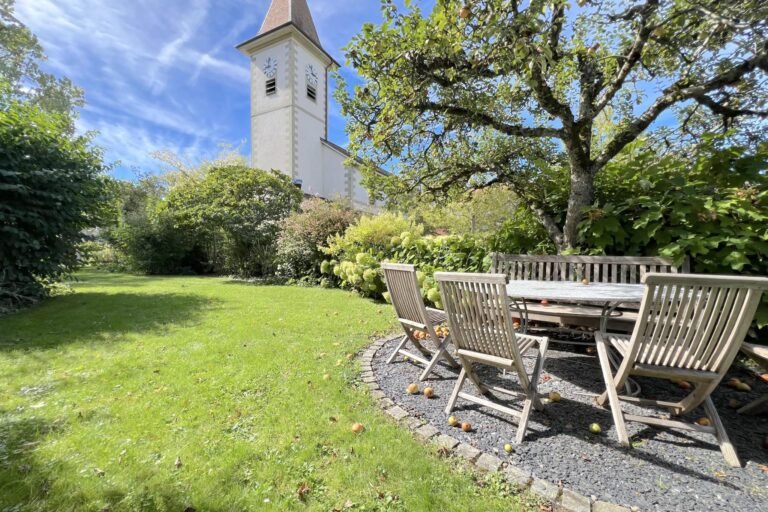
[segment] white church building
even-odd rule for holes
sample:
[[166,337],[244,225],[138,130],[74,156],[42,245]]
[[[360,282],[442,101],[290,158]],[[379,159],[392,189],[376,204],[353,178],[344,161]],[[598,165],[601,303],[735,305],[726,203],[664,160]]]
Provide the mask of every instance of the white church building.
[[295,183],[301,187],[305,194],[330,199],[342,198],[348,200],[357,210],[376,210],[361,182],[362,177],[359,169],[344,165],[350,154],[344,149],[328,140],[328,74],[340,66],[322,46],[306,0],[273,0],[258,35],[236,47],[251,60],[251,164],[257,168],[278,170],[292,177]]

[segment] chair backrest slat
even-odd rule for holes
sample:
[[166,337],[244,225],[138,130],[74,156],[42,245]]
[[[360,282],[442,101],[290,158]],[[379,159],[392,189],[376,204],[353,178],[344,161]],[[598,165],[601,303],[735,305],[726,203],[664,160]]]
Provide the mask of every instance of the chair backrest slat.
[[457,349],[462,349],[516,361],[518,371],[524,371],[522,364],[510,310],[510,304],[506,291],[506,274],[476,274],[439,272],[434,275],[440,288],[441,296],[451,331],[451,337]]
[[429,320],[421,293],[414,265],[383,263],[381,266],[383,270],[386,284],[394,307],[399,320],[404,320],[423,325],[430,335],[434,333],[434,328]]
[[656,272],[669,273],[686,272],[689,266],[687,258],[678,266],[671,258],[657,257],[593,256],[518,255],[498,253],[493,253],[491,272],[505,274],[510,280],[527,280],[572,281],[586,278],[593,282],[638,284],[645,274]]
[[637,363],[674,368],[705,371],[724,374],[732,362],[750,326],[764,290],[768,289],[768,279],[755,277],[710,276],[663,273],[650,273],[645,276],[646,291],[639,313],[639,319],[634,330],[628,357],[630,366]]

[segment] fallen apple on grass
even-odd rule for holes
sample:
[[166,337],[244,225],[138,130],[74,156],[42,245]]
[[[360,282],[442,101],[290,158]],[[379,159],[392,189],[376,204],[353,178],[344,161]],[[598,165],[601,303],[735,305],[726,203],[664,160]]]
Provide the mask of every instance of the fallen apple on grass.
[[504,451],[507,453],[513,453],[514,451],[514,449],[512,445],[508,443],[504,445]]
[[327,373],[323,375],[323,380],[327,380],[326,381],[331,379],[331,375]]
[[417,384],[413,383],[409,384],[407,388],[407,392],[412,395],[418,394],[419,392],[419,388]]
[[352,425],[351,429],[353,433],[358,434],[364,430],[364,427],[362,423],[357,422]]
[[470,423],[468,422],[463,422],[462,421],[461,426],[462,431],[466,432],[470,432],[472,429],[472,427]]
[[426,398],[431,398],[434,396],[434,392],[433,388],[429,387],[428,387],[424,389],[423,393]]
[[450,416],[447,421],[448,421],[449,426],[454,427],[456,427],[459,423],[458,419],[454,416]]

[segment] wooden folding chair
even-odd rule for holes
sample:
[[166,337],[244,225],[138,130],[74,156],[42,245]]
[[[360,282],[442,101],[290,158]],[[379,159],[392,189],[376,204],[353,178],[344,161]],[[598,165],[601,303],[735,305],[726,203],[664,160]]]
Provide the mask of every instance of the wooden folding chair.
[[[446,408],[447,415],[452,411],[458,398],[489,407],[519,418],[516,442],[521,443],[525,436],[531,408],[541,411],[543,407],[537,395],[537,386],[544,362],[549,338],[516,334],[506,289],[507,277],[501,274],[436,273],[435,278],[439,285],[452,337],[462,369]],[[474,369],[475,362],[517,373],[522,394],[508,389],[483,384]],[[525,398],[521,412],[495,402],[461,391],[468,377],[484,396],[491,390],[501,393]],[[538,349],[532,375],[528,374],[523,364],[522,355],[534,348]]]
[[[444,359],[452,366],[457,368],[459,363],[446,351],[451,338],[447,336],[443,339],[438,338],[434,326],[446,322],[446,314],[440,310],[426,307],[422,297],[414,265],[383,263],[381,266],[383,270],[387,287],[399,321],[405,330],[405,335],[388,359],[387,364],[392,363],[398,354],[422,363],[426,366],[420,377],[423,382],[431,372],[440,359]],[[426,332],[427,340],[431,341],[438,349],[434,352],[429,351],[421,341],[414,336],[417,331]],[[419,351],[419,355],[408,351],[404,348],[409,342]]]
[[[607,390],[597,399],[600,406],[609,401],[620,444],[630,446],[625,421],[634,421],[654,426],[671,427],[715,435],[726,462],[735,467],[741,464],[710,397],[733,362],[748,331],[764,290],[768,288],[768,279],[749,277],[657,274],[653,273],[644,277],[646,288],[637,323],[631,336],[602,332],[596,333],[597,349]],[[679,402],[672,402],[619,395],[624,383],[632,376],[691,381],[693,391]],[[686,414],[702,404],[711,426],[677,420],[623,414],[621,402],[668,409],[674,416]],[[614,375],[608,352],[611,347],[620,354],[622,361]]]
[[[754,344],[744,343],[741,348],[742,352],[767,370],[768,370],[768,347],[755,345]],[[751,412],[759,409],[768,403],[768,393],[766,395],[738,409],[738,413],[742,414]]]

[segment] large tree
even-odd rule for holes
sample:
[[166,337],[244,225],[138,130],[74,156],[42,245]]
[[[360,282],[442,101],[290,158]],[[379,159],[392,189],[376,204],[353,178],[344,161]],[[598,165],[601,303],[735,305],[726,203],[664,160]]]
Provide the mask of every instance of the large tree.
[[[389,0],[382,0],[384,22],[377,26],[367,24],[348,46],[346,55],[365,83],[351,91],[341,86],[338,99],[350,121],[348,127],[353,152],[364,161],[369,171],[378,166],[395,167],[395,176],[383,179],[368,171],[369,181],[378,190],[392,194],[404,189],[438,192],[459,188],[479,188],[501,182],[513,189],[527,203],[560,251],[578,246],[578,226],[585,208],[593,203],[595,176],[629,144],[657,126],[682,125],[672,114],[686,111],[689,118],[699,105],[711,114],[697,120],[701,130],[716,130],[715,121],[731,128],[743,120],[768,118],[768,3],[764,0],[546,0],[438,0],[428,17],[408,0],[402,12]],[[567,207],[557,210],[546,193],[548,180],[561,181],[568,191]]]

